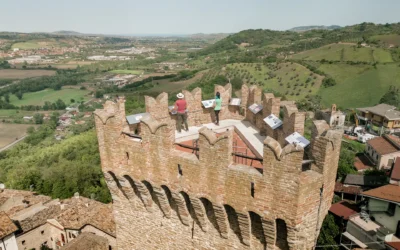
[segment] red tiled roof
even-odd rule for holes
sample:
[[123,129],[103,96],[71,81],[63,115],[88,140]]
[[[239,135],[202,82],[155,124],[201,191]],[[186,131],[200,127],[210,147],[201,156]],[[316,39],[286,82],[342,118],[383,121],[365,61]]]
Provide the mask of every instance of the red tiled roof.
[[400,242],[385,242],[385,244],[389,246],[394,248],[395,249],[400,250]]
[[358,207],[357,206],[346,201],[341,201],[339,202],[331,205],[329,211],[339,217],[343,217],[346,220],[348,220],[351,215],[356,214],[360,211]]
[[391,140],[396,144],[398,145],[396,146],[400,146],[400,138],[396,136],[392,135],[384,135],[387,137]]
[[373,197],[385,200],[392,201],[400,203],[400,186],[396,185],[389,184],[384,186],[383,186],[373,189],[367,191],[362,193],[362,195],[370,197]]
[[393,168],[392,171],[391,175],[391,179],[398,180],[400,180],[400,157],[397,157]]
[[356,157],[354,163],[354,167],[359,171],[365,170],[373,167],[374,166],[368,158],[365,155],[361,155]]
[[340,192],[350,194],[357,194],[361,193],[362,190],[361,187],[357,186],[345,186],[341,183],[340,182],[336,182],[334,192]]
[[9,218],[5,212],[0,212],[0,239],[4,238],[4,237],[9,235],[13,233],[18,230],[18,229],[11,219]]
[[368,144],[380,155],[383,155],[393,153],[399,151],[399,149],[397,148],[391,143],[386,139],[383,137],[375,137],[375,138],[368,140],[367,143]]

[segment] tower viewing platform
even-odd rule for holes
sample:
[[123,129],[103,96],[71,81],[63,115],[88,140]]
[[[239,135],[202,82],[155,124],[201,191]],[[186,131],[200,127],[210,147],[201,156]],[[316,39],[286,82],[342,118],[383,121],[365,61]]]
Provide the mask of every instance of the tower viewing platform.
[[200,87],[183,93],[186,101],[189,129],[180,133],[176,131],[177,117],[170,112],[167,93],[160,94],[157,98],[145,97],[146,113],[125,116],[125,100],[121,98],[115,102],[107,101],[102,109],[94,112],[103,173],[113,198],[113,209],[117,227],[118,249],[313,249],[323,220],[329,209],[333,195],[341,142],[341,132],[331,129],[325,121],[314,121],[311,141],[303,138],[305,117],[293,103],[280,107],[280,99],[256,86],[242,86],[240,99],[232,97],[232,85],[225,86],[215,85],[215,92],[220,92],[222,103],[219,126],[214,124],[215,115],[213,109],[204,104]]

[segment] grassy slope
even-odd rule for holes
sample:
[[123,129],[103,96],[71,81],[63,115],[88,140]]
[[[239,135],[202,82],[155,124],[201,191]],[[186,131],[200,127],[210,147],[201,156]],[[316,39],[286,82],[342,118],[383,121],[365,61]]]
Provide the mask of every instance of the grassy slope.
[[379,48],[369,48],[367,47],[357,48],[356,45],[342,44],[332,44],[330,45],[324,46],[317,49],[314,49],[299,53],[292,56],[293,59],[316,60],[320,60],[324,59],[330,61],[355,61],[372,62],[376,61],[383,62],[394,62],[389,51]]
[[[305,83],[311,72],[303,66],[295,63],[285,63],[279,64],[280,69],[276,70],[272,70],[272,65],[266,66],[261,64],[261,71],[257,71],[254,66],[258,64],[253,64],[231,64],[227,66],[228,72],[231,70],[231,72],[237,72],[242,69],[249,73],[254,77],[249,80],[242,79],[247,82],[262,82],[264,89],[271,89],[286,95],[287,98],[293,100],[299,100],[303,98],[309,94],[316,94],[321,84],[323,77],[315,74],[316,79],[310,78],[315,82],[314,86],[311,86],[311,81],[305,89]],[[277,76],[271,79],[265,80],[268,72],[273,72]],[[296,82],[297,78],[291,80],[289,79],[297,74],[299,74],[298,79],[300,80]],[[304,83],[304,86],[298,86],[294,89],[296,83],[299,85]],[[282,78],[281,82],[278,81],[278,77]],[[287,87],[290,82],[290,88]],[[296,95],[299,91],[300,89],[300,94]],[[295,95],[291,95],[292,92]],[[286,93],[289,91],[288,95]],[[237,69],[234,68],[237,66]],[[282,86],[280,85],[282,82]]]
[[15,95],[10,95],[10,103],[17,106],[28,105],[43,105],[45,101],[54,102],[58,99],[62,99],[66,104],[70,104],[70,99],[75,99],[75,101],[87,100],[88,98],[84,96],[89,92],[85,90],[73,89],[64,89],[57,91],[50,89],[45,90],[36,92],[24,93],[22,100],[18,100]]
[[143,71],[135,70],[114,70],[110,71],[110,73],[123,74],[128,74],[141,75],[139,74],[143,73]]
[[333,103],[335,103],[342,107],[348,108],[355,107],[363,107],[377,104],[384,93],[388,90],[390,85],[400,86],[400,67],[394,64],[382,65],[378,65],[377,69],[367,66],[353,66],[344,64],[342,65],[328,65],[324,64],[319,69],[333,76],[336,80],[338,84],[336,86],[327,88],[321,88],[320,91],[324,105],[328,106]]

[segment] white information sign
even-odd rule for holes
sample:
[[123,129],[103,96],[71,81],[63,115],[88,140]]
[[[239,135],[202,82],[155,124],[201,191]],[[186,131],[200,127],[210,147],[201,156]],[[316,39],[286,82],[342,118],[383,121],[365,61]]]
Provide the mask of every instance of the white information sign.
[[202,101],[203,106],[206,108],[212,108],[214,105],[215,99],[209,99],[211,100],[206,100]]
[[263,108],[263,106],[261,105],[259,105],[255,103],[253,104],[252,105],[248,107],[251,112],[255,114],[256,114],[262,110]]
[[283,123],[280,119],[273,114],[270,115],[263,119],[267,124],[268,125],[273,129],[275,129],[281,126]]
[[174,109],[174,105],[172,105],[168,107],[169,111],[172,115],[174,115],[178,112],[175,110]]
[[128,124],[135,124],[139,123],[141,119],[147,117],[151,115],[148,113],[139,113],[141,114],[137,114],[126,116],[126,118],[128,122]]
[[240,106],[241,102],[241,99],[239,98],[232,98],[229,105],[236,106]]
[[289,143],[299,145],[304,148],[308,146],[310,143],[310,141],[309,141],[297,132],[294,132],[294,133],[285,138],[285,140]]

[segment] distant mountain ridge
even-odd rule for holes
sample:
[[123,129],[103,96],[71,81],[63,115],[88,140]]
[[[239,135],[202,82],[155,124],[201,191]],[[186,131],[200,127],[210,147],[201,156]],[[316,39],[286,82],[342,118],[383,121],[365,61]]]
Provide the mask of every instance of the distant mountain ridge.
[[341,26],[335,25],[326,26],[322,25],[318,26],[319,25],[312,25],[310,26],[300,26],[289,29],[289,31],[301,32],[306,31],[318,29],[327,30],[331,30],[343,28]]
[[64,35],[73,35],[77,36],[79,35],[83,35],[85,34],[74,31],[66,31],[63,30],[59,31],[52,32],[53,34]]

